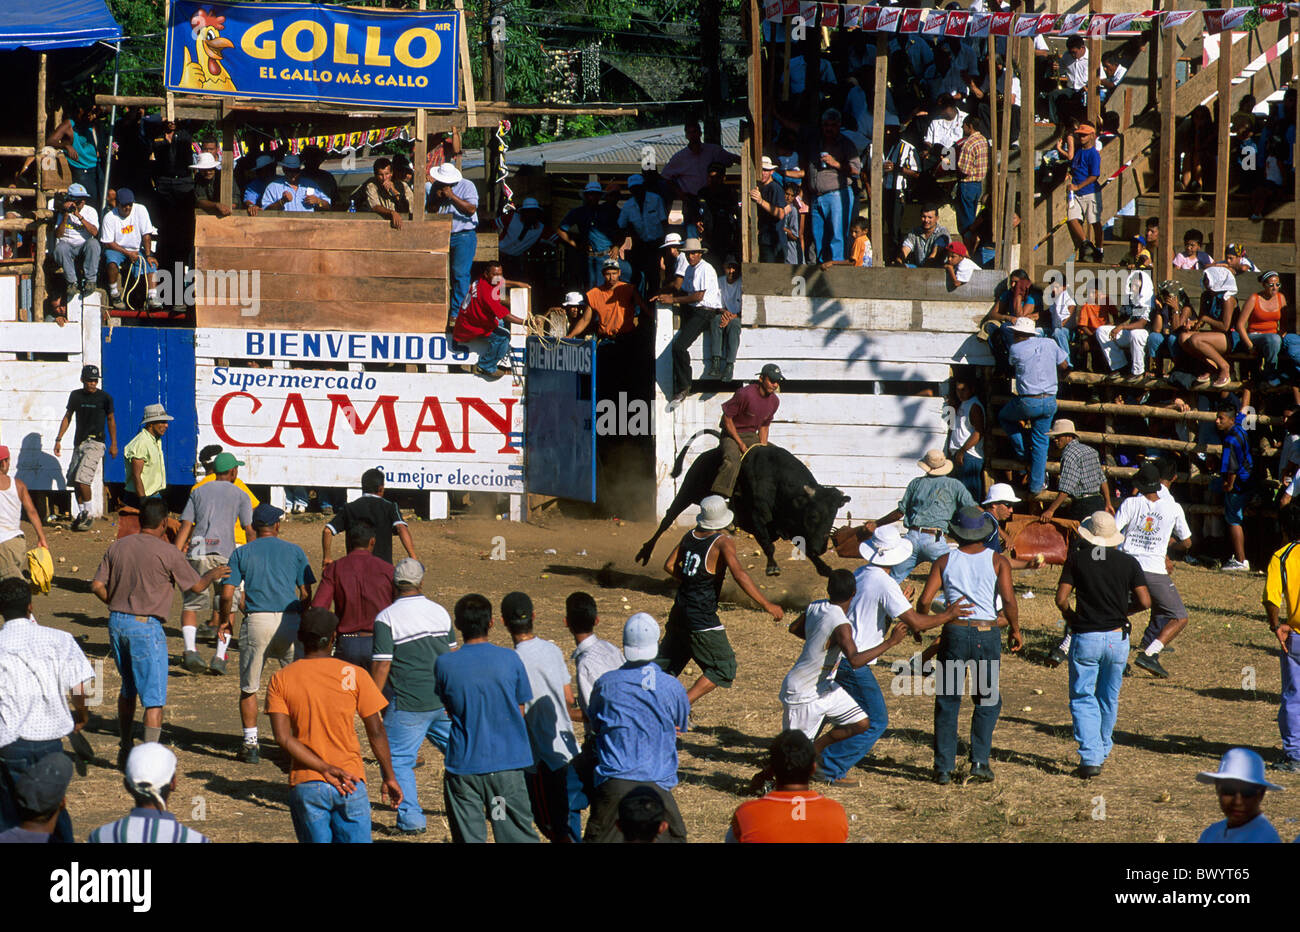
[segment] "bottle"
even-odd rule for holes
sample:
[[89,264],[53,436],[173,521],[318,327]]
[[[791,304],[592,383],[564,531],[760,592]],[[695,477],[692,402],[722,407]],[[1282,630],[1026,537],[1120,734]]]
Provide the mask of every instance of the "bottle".
[[348,210],[349,213],[355,213],[356,211],[355,201],[350,200]]

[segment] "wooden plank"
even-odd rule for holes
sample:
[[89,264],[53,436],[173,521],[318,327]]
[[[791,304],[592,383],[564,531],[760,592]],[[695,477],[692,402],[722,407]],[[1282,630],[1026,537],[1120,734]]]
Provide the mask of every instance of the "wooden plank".
[[54,322],[0,322],[0,352],[82,353],[82,335],[79,327],[70,323],[62,327]]
[[289,274],[408,279],[417,278],[444,279],[447,275],[445,264],[421,251],[376,250],[368,252],[328,249],[315,250],[286,248],[265,250],[233,246],[196,246],[196,264],[199,269],[228,269],[257,270],[264,274]]
[[824,271],[819,265],[742,264],[745,294],[761,295],[803,295],[823,297],[891,299],[907,294],[911,299],[941,302],[966,303],[987,300],[990,304],[1005,286],[1005,274],[991,270],[981,270],[974,273],[970,282],[956,289],[949,289],[943,270],[894,267],[852,268],[839,266]]
[[[926,431],[947,429],[943,414],[944,400],[940,398],[873,394],[869,392],[857,393],[819,393],[783,392],[772,424],[814,425],[856,428],[860,426],[913,426]],[[721,406],[732,396],[726,392],[707,396],[699,395],[690,423],[682,421],[674,428],[679,436],[689,436],[701,427],[716,426],[721,414]],[[779,443],[774,433],[772,440]]]
[[[37,149],[43,146],[47,135],[47,89],[48,53],[40,52],[36,92],[36,121],[35,132]],[[31,316],[34,321],[42,318],[46,293],[45,262],[37,262],[34,269],[33,280]],[[47,224],[42,223],[37,226],[33,256],[40,257],[46,256],[49,230]],[[36,208],[46,208],[46,202],[43,194],[45,173],[42,165],[38,164],[35,171]]]
[[924,331],[972,333],[989,310],[990,302],[978,301],[965,304],[874,299],[839,299],[799,296],[782,296],[745,294],[742,306],[745,320],[758,326],[813,328]]
[[[346,302],[362,305],[383,305],[413,303],[444,304],[448,301],[448,283],[445,279],[425,278],[396,278],[329,276],[313,275],[261,274],[258,280],[257,299],[264,301],[303,301],[316,303],[329,302],[331,316],[338,304]],[[203,303],[209,306],[218,303],[205,294],[201,298],[196,295],[196,303]],[[311,309],[318,320],[322,317],[321,307],[317,306]],[[233,296],[223,300],[234,301]]]
[[1039,239],[1038,211],[1034,199],[1035,180],[1032,165],[1036,160],[1036,153],[1034,148],[1036,87],[1035,82],[1035,60],[1032,38],[1019,39],[1020,58],[1024,65],[1021,70],[1022,107],[1021,112],[1019,173],[1020,189],[1020,266],[1027,271],[1031,280],[1035,278],[1035,268],[1037,260],[1034,248]]
[[1160,233],[1156,263],[1161,272],[1160,279],[1167,279],[1172,271],[1173,256],[1176,249],[1173,219],[1173,197],[1176,183],[1175,174],[1176,165],[1175,130],[1176,113],[1174,107],[1177,55],[1175,33],[1171,30],[1160,32],[1159,39],[1162,73],[1160,88],[1160,118],[1161,122],[1159,190],[1160,202]]
[[389,250],[447,252],[450,240],[450,219],[445,215],[429,218],[421,223],[405,223],[401,230],[394,230],[385,219],[336,212],[307,215],[301,218],[262,214],[256,217],[234,215],[227,218],[199,214],[196,218],[196,243],[202,246],[226,246],[279,249]]
[[[859,360],[884,361],[905,361],[909,363],[976,364],[992,365],[992,357],[985,342],[968,333],[921,333],[888,331],[788,329],[787,328],[747,328],[742,334],[736,360],[771,360],[783,366],[786,360],[824,360],[846,366]],[[695,342],[690,351],[693,358],[704,351],[705,338]]]
[[327,313],[318,305],[303,300],[261,300],[256,317],[244,316],[239,305],[196,305],[196,326],[204,327],[244,329],[255,319],[259,327],[294,329],[333,329],[351,331],[373,331],[378,320],[387,330],[417,333],[438,333],[446,331],[447,304],[425,304],[409,303],[369,304],[331,303]]
[[[917,460],[929,449],[943,447],[947,430],[922,430],[909,427],[905,433],[894,426],[856,426],[848,430],[839,425],[818,425],[807,427],[795,424],[775,425],[770,435],[772,442],[792,451],[815,451],[820,455],[840,457],[857,463],[866,458],[861,455],[864,450],[887,449],[896,455],[880,459],[907,463],[906,467],[915,473]],[[688,439],[691,434],[685,434],[676,438],[679,444]],[[845,473],[851,476],[855,474],[852,469]]]

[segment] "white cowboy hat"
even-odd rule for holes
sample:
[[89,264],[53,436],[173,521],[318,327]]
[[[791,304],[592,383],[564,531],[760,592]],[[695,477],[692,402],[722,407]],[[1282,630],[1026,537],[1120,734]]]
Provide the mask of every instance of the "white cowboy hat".
[[897,525],[885,525],[878,528],[872,537],[860,544],[859,553],[870,565],[885,567],[896,566],[912,554],[914,548],[912,542],[902,537]]
[[1006,483],[995,483],[990,488],[986,497],[981,504],[988,505],[999,503],[1011,505],[1020,502],[1011,485]]
[[1109,547],[1117,546],[1124,541],[1124,535],[1119,531],[1114,517],[1105,511],[1096,511],[1090,517],[1079,524],[1078,529],[1079,536],[1084,540],[1096,546]]
[[712,495],[703,499],[700,504],[701,509],[697,517],[697,527],[702,530],[720,530],[730,526],[734,520],[734,514],[729,508],[725,499],[720,496]]
[[458,183],[462,180],[462,176],[459,170],[455,166],[448,163],[444,163],[435,166],[429,170],[430,179],[435,182],[449,185]]
[[663,248],[673,246],[680,247],[682,243],[682,237],[676,233],[668,233],[660,247]]
[[193,170],[215,170],[221,168],[215,157],[210,152],[201,152],[196,156],[195,160],[190,167]]
[[1037,326],[1032,318],[1021,317],[1016,319],[1014,323],[1010,325],[1011,332],[1033,336],[1037,334]]

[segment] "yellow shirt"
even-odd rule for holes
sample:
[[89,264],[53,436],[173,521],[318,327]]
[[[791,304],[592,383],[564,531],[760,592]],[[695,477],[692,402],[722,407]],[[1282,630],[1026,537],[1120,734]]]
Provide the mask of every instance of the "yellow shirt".
[[[1263,602],[1280,607],[1280,620],[1300,618],[1300,545],[1289,544],[1276,551],[1271,557],[1267,568],[1265,593]],[[1282,557],[1286,553],[1286,602],[1283,604]]]
[[[149,497],[165,489],[167,484],[161,439],[143,427],[140,432],[128,443],[124,450],[124,458],[126,465],[125,489],[142,497]],[[130,461],[134,459],[142,460],[144,464],[141,476],[143,490],[134,489],[132,470]]]
[[[252,508],[256,508],[260,503],[258,499],[245,484],[241,479],[235,477],[234,484],[244,492],[250,500]],[[246,543],[246,536],[243,527],[236,521],[234,529],[234,541],[236,546],[240,546]],[[215,474],[208,474],[192,487],[196,488],[215,480]]]

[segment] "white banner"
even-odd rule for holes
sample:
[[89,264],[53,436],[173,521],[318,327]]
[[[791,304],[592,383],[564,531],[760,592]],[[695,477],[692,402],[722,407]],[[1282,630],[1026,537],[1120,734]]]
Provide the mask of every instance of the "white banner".
[[240,474],[247,482],[280,485],[355,487],[363,470],[378,466],[385,470],[388,487],[431,490],[468,490],[523,493],[522,453],[523,401],[509,376],[491,383],[465,373],[419,373],[219,366],[202,362],[196,366],[196,401],[199,425],[199,446],[217,442],[246,463]]
[[195,352],[198,357],[237,360],[358,363],[403,363],[427,365],[459,365],[472,361],[474,354],[453,351],[447,335],[425,333],[388,333],[300,330],[245,330],[210,328],[200,328],[195,331]]

